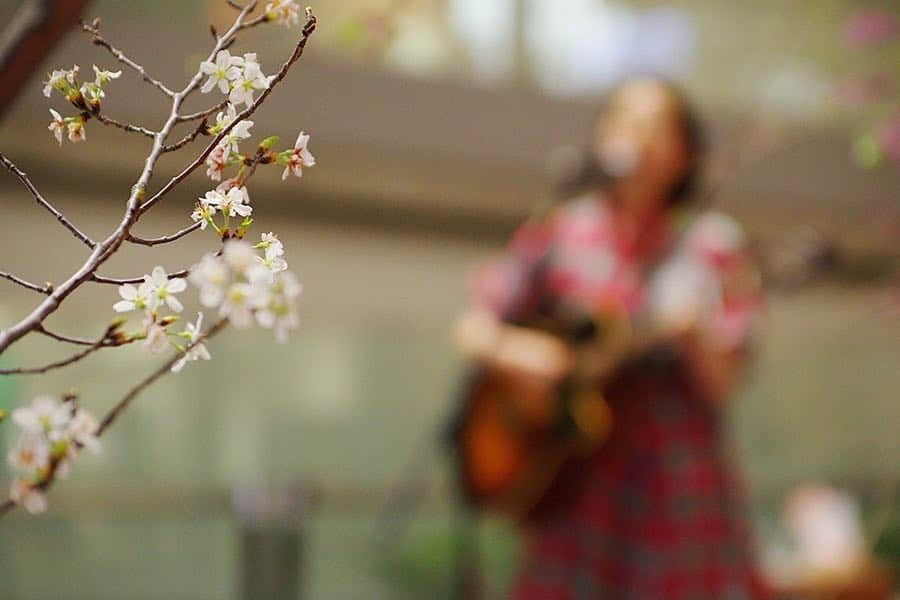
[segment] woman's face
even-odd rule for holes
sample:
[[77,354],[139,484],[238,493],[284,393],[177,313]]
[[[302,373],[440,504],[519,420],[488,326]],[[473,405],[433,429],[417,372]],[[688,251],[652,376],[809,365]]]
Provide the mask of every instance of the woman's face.
[[628,208],[641,211],[663,208],[668,201],[667,194],[690,166],[684,135],[679,117],[679,106],[670,91],[658,82],[648,79],[628,83],[618,90],[604,114],[599,118],[595,134],[596,152],[605,171],[617,177],[617,187],[628,189],[628,193],[621,195]]

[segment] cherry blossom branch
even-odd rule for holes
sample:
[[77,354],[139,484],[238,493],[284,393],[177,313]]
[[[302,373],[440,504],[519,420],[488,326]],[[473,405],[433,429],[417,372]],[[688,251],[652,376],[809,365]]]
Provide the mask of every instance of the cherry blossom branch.
[[[315,30],[317,25],[317,19],[310,9],[307,9],[307,20],[302,30],[301,38],[297,43],[293,52],[283,65],[276,75],[272,77],[269,84],[255,100],[251,105],[237,115],[228,126],[224,127],[220,133],[214,137],[203,152],[190,164],[182,171],[171,179],[149,199],[142,204],[139,210],[140,214],[144,214],[201,165],[220,142],[238,123],[252,115],[273,90],[285,77],[292,66],[302,55],[309,38]],[[224,34],[220,40],[227,39],[233,32]],[[255,1],[250,3],[255,6]]]
[[56,219],[78,239],[91,248],[95,248],[96,244],[92,239],[82,232],[47,200],[40,193],[24,171],[18,167],[6,156],[0,151],[0,161],[4,166],[8,170],[16,176],[33,197],[35,201],[56,217]]
[[168,97],[174,98],[176,94],[167,86],[157,79],[149,75],[143,66],[136,63],[128,57],[120,50],[107,41],[99,32],[99,19],[95,19],[92,24],[81,22],[82,29],[91,35],[91,40],[93,44],[103,47],[111,53],[119,62],[135,71],[141,76],[143,80],[159,90]]
[[[111,409],[101,421],[96,436],[102,435],[104,431],[108,429],[139,394],[172,369],[173,365],[180,359],[182,355],[175,355],[134,387]],[[228,318],[223,318],[214,324],[206,333],[202,334],[185,348],[185,353],[191,350],[196,346],[213,337],[223,330],[228,325]]]
[[163,152],[166,153],[178,150],[192,141],[199,135],[206,132],[206,120],[204,119],[197,128],[178,141],[170,145],[163,146]]
[[169,243],[177,240],[197,230],[203,225],[203,221],[197,221],[177,232],[169,235],[155,238],[142,238],[129,234],[126,240],[132,243],[147,246],[152,246]]
[[177,122],[184,122],[194,120],[211,116],[214,113],[225,109],[228,103],[227,99],[207,109],[193,113],[177,116]]
[[[185,98],[199,86],[204,74],[199,68],[185,87],[172,95],[172,105],[168,118],[155,136],[153,146],[145,161],[144,167],[127,200],[125,212],[119,224],[103,241],[92,246],[93,251],[81,267],[55,289],[35,309],[19,322],[0,332],[0,355],[12,344],[40,326],[47,317],[55,312],[66,298],[85,282],[92,280],[111,284],[114,280],[96,276],[97,269],[115,253],[128,236],[131,228],[145,210],[154,204],[198,167],[206,158],[218,142],[241,120],[252,114],[300,56],[308,38],[315,29],[316,20],[311,11],[307,10],[307,22],[303,29],[302,36],[289,60],[255,101],[216,137],[213,144],[183,171],[172,179],[148,201],[142,204],[146,188],[165,145],[165,140],[178,120],[179,113]],[[207,59],[211,62],[220,50],[231,41],[257,3],[253,0],[240,13],[228,31],[219,38]],[[97,27],[87,26],[86,30],[93,32]]]
[[41,326],[35,330],[36,332],[56,340],[59,341],[76,345],[88,346],[93,345],[96,341],[64,335],[53,332]]
[[[84,349],[67,358],[38,367],[22,367],[6,369],[0,369],[0,375],[22,375],[41,374],[70,365],[81,360],[102,348],[121,346],[133,342],[137,338],[125,339],[119,331],[120,323],[114,323],[108,327],[103,336],[91,343]],[[47,333],[42,327],[41,333]]]
[[[182,357],[175,355],[164,363],[127,392],[106,414],[99,424],[95,435],[99,438],[121,415],[141,393],[166,374],[170,372],[177,361]],[[228,318],[223,318],[217,322],[206,332],[198,335],[196,339],[186,346],[185,352],[189,352],[199,345],[210,339],[222,331],[228,325]],[[34,487],[41,491],[46,491],[55,483],[59,461],[52,461],[48,472],[43,480]],[[0,504],[0,518],[6,515],[19,505],[11,499],[9,499]]]
[[[93,274],[91,277],[91,281],[97,283],[113,285],[136,284],[142,283],[144,281],[144,277],[123,278],[111,278]],[[174,278],[183,278],[188,276],[191,270],[186,268],[166,275],[171,279]]]
[[52,291],[52,286],[47,285],[41,286],[34,284],[12,274],[4,271],[0,271],[0,278],[6,279],[26,288],[42,294],[49,295]]
[[103,124],[115,127],[129,132],[136,133],[152,138],[154,138],[158,133],[143,127],[131,124],[123,123],[97,112],[98,113],[90,113],[92,117],[93,117]]

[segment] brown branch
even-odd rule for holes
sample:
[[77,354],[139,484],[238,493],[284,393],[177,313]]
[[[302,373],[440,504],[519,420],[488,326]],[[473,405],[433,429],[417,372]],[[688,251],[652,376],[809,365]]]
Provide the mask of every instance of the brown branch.
[[152,246],[169,243],[177,240],[191,233],[201,227],[203,223],[202,221],[198,221],[175,233],[165,236],[154,238],[141,238],[130,234],[126,239],[130,242],[139,245]]
[[205,133],[207,129],[206,120],[204,119],[198,127],[178,141],[170,145],[163,146],[162,152],[166,153],[178,150],[192,141],[199,135]]
[[[84,349],[64,359],[38,367],[23,367],[7,369],[0,369],[0,375],[18,375],[41,374],[70,365],[83,359],[93,353],[102,348],[121,346],[135,341],[135,339],[124,339],[117,336],[118,325],[110,325],[105,332],[103,336],[91,343]],[[58,339],[56,335],[51,334],[41,327],[40,332]]]
[[[138,284],[144,282],[144,276],[129,278],[111,278],[93,274],[90,279],[92,281],[97,283],[114,285],[133,284]],[[170,278],[183,278],[189,276],[190,270],[188,269],[183,269],[166,275]]]
[[291,67],[302,55],[309,38],[315,30],[317,25],[317,20],[311,10],[307,9],[307,20],[302,30],[301,38],[297,43],[293,52],[274,77],[269,85],[256,99],[250,106],[236,116],[234,120],[217,135],[213,139],[202,153],[194,161],[178,174],[170,179],[162,188],[140,206],[139,212],[143,214],[201,165],[220,142],[239,122],[251,116],[279,83],[284,79]]
[[33,197],[35,201],[56,217],[56,219],[78,239],[91,248],[95,248],[97,243],[82,232],[59,211],[43,197],[25,173],[18,167],[7,157],[2,153],[0,153],[0,162],[11,172],[16,176]]
[[35,331],[55,340],[76,345],[89,346],[93,345],[95,341],[82,338],[78,338],[64,335],[53,332],[41,326],[35,330]]
[[52,291],[52,286],[47,285],[41,286],[34,284],[12,274],[4,271],[0,271],[0,278],[6,279],[26,288],[45,295],[49,295]]
[[268,17],[264,14],[242,24],[240,27],[241,30],[257,26],[264,23],[268,21]]
[[64,38],[69,29],[77,22],[82,11],[90,0],[26,0],[8,22],[7,26],[0,34],[0,116],[8,108],[19,93],[27,88],[26,83],[33,77],[36,69]]
[[106,125],[112,126],[133,133],[137,133],[152,138],[156,137],[156,132],[150,130],[139,126],[120,122],[112,118],[106,116],[100,113],[89,113],[100,122]]
[[95,19],[94,24],[89,24],[82,21],[81,24],[83,30],[91,35],[92,43],[102,47],[109,51],[119,62],[135,71],[141,76],[143,80],[159,90],[172,99],[176,93],[156,78],[150,76],[142,65],[138,64],[128,57],[120,50],[108,42],[99,32],[99,21]]
[[[158,379],[170,371],[173,365],[182,357],[182,353],[178,353],[164,363],[157,369],[134,387],[111,409],[101,421],[97,433],[98,437],[115,422],[119,416],[142,391],[151,385]],[[189,351],[199,344],[211,338],[224,329],[228,322],[226,317],[217,322],[205,333],[200,336],[185,348],[185,352]]]
[[200,111],[176,117],[176,121],[181,122],[189,121],[211,116],[214,113],[225,109],[228,103],[227,99],[207,109]]

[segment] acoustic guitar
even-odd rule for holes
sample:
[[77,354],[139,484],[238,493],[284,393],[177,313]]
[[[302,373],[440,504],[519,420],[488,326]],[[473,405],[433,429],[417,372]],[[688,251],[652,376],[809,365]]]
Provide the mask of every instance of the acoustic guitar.
[[[571,345],[576,364],[588,365],[587,369],[576,369],[579,375],[565,378],[556,385],[546,385],[531,379],[520,370],[496,363],[481,363],[471,370],[462,388],[461,407],[454,432],[459,484],[465,498],[472,506],[517,519],[526,515],[547,491],[562,466],[569,460],[592,453],[607,439],[613,425],[612,413],[602,394],[603,383],[627,360],[664,343],[664,336],[648,325],[633,326],[625,319],[609,319],[591,323],[589,335]],[[539,324],[535,330],[558,336],[559,328]]]

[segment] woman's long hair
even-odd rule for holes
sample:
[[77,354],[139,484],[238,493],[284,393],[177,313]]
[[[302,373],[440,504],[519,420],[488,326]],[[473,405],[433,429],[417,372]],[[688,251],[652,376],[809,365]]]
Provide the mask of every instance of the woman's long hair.
[[[651,78],[665,89],[672,99],[677,109],[677,115],[689,160],[688,167],[683,175],[669,192],[670,208],[687,204],[693,199],[700,183],[701,171],[707,148],[706,136],[697,112],[679,87],[669,81],[656,77]],[[608,188],[618,178],[604,169],[603,163],[597,155],[595,148],[595,144],[591,144],[576,168],[567,177],[563,177],[558,187],[561,197],[570,198],[591,190]],[[594,121],[595,123],[613,109],[611,100],[615,98],[619,91],[634,79],[630,78],[614,86],[602,103]]]

